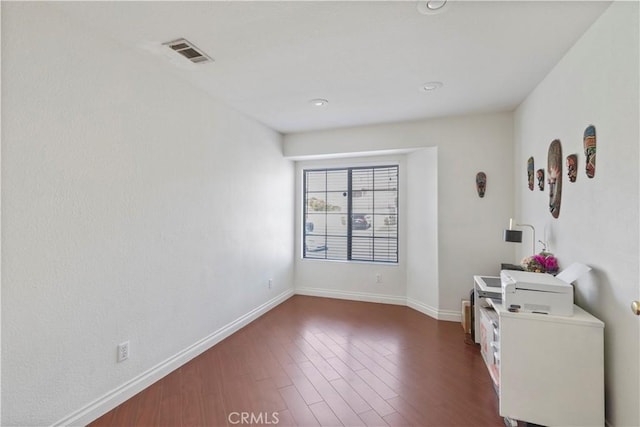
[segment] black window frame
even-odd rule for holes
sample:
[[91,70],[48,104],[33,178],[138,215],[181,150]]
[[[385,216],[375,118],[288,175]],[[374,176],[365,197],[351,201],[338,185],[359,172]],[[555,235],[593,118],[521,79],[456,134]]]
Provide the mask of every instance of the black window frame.
[[[324,168],[310,168],[302,170],[303,177],[302,198],[303,217],[302,226],[302,259],[307,259],[325,261],[325,260],[334,261],[375,263],[397,265],[399,261],[399,212],[400,182],[400,167],[397,163],[371,166],[351,166]],[[318,250],[312,251],[314,256],[308,256],[307,236],[323,236],[313,233],[313,222],[310,230],[308,220],[308,200],[309,194],[322,193],[317,191],[308,191],[308,173],[347,171],[347,208],[346,217],[352,219],[347,222],[347,235],[331,235],[327,233],[327,226],[325,221],[324,239],[325,237],[324,257],[318,255]],[[372,249],[372,258],[354,257],[353,252],[353,243],[354,237],[353,233],[354,215],[361,216],[360,212],[353,212],[353,202],[354,194],[362,190],[353,189],[353,172],[362,170],[372,170],[374,175],[372,192],[374,197],[370,214],[373,218],[388,213],[380,211],[376,212],[375,203],[375,191],[393,191],[395,195],[395,213],[387,216],[394,218],[395,236],[376,236],[374,229],[372,237],[357,236],[356,239],[371,239]],[[346,257],[328,257],[327,237],[347,238],[347,252]],[[395,188],[375,189],[375,170],[395,170]],[[376,259],[375,248],[376,240],[380,241],[385,240],[395,242],[395,251],[389,252],[387,249],[386,253],[394,255],[387,260]],[[327,190],[325,182],[325,194],[332,192],[341,192]],[[325,195],[325,203],[327,198]]]

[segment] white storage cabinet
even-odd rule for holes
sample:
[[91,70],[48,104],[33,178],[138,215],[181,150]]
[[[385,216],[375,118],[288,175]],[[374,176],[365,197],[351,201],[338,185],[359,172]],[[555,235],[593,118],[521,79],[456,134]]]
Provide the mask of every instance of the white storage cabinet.
[[498,390],[500,415],[507,418],[547,426],[604,426],[604,323],[574,304],[574,316],[556,316],[532,313],[515,313],[507,311],[502,305],[487,298],[486,302],[495,309],[494,317],[483,312],[486,308],[479,307],[480,325],[484,322],[496,326],[490,341],[488,336],[478,337],[488,341],[494,352],[490,355],[486,346],[483,356]]

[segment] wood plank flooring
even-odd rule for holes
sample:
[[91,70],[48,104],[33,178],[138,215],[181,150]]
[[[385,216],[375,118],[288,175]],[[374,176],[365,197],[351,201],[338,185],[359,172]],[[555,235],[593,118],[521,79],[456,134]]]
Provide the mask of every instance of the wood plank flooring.
[[91,427],[114,426],[230,426],[240,425],[324,426],[502,426],[497,399],[478,348],[467,340],[459,323],[438,321],[407,307],[301,296],[294,296],[247,326],[92,423]]

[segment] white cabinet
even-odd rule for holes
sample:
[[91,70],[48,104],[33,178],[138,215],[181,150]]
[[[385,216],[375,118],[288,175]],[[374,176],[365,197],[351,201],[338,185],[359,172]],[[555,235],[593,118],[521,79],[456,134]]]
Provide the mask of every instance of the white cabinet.
[[491,308],[480,307],[479,310],[480,317],[479,336],[480,352],[486,364],[496,389],[497,390],[499,386],[499,329],[498,318],[494,310]]
[[[603,341],[604,323],[575,305],[574,315],[569,317],[530,313],[514,313],[508,311],[500,304],[488,298],[487,302],[496,310],[493,314],[497,319],[492,344],[495,351],[491,357],[483,355],[490,371],[497,369],[497,373],[492,373],[492,377],[498,386],[500,415],[512,419],[549,426],[604,426],[604,354]],[[490,317],[479,306],[481,320]]]

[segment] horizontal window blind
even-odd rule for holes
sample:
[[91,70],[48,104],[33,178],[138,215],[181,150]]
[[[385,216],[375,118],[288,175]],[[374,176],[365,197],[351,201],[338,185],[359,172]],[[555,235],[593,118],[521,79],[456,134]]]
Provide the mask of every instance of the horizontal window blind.
[[398,165],[391,166],[357,167],[334,169],[316,169],[304,170],[304,198],[303,258],[394,263],[398,263]]

